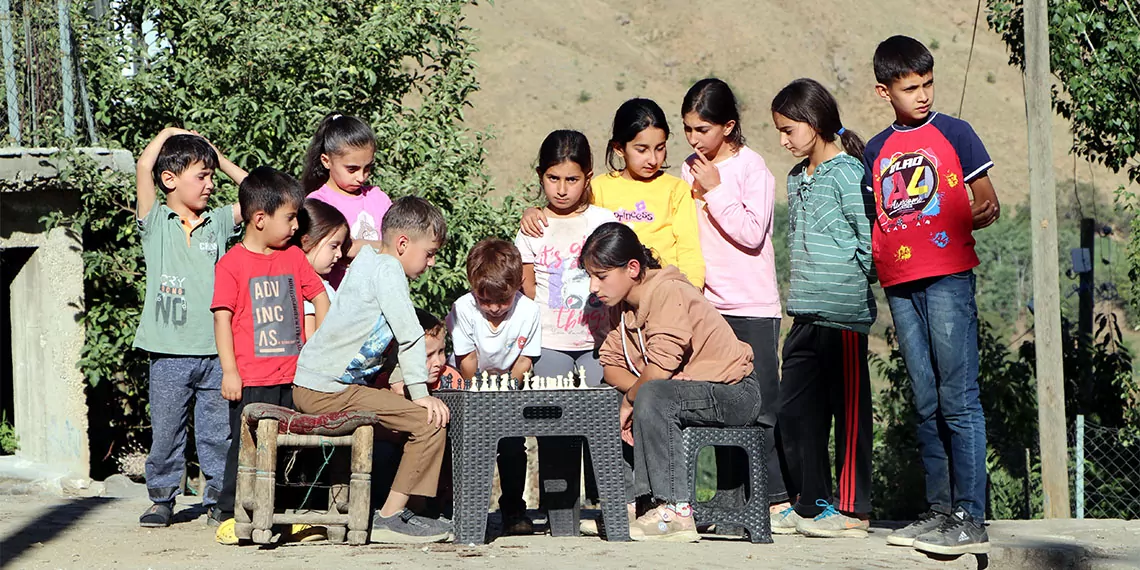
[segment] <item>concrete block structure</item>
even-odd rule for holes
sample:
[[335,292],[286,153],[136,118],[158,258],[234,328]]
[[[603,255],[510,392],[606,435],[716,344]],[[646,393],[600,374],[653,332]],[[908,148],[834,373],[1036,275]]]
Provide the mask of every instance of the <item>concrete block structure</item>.
[[[49,231],[39,219],[50,212],[75,213],[81,206],[81,188],[61,187],[57,180],[68,155],[56,148],[0,148],[0,273],[4,287],[0,295],[0,357],[0,409],[4,409],[20,440],[17,458],[42,467],[43,477],[88,477],[90,463],[87,410],[84,379],[78,365],[86,331],[78,320],[84,306],[84,273],[81,236],[58,227]],[[126,150],[80,149],[103,165],[122,171],[133,171],[133,159]]]

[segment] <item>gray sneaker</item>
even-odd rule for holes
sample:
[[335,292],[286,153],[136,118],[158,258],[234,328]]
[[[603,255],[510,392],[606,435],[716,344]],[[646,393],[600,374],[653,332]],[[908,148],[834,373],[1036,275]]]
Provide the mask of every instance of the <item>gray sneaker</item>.
[[771,519],[771,533],[776,534],[789,535],[796,534],[796,525],[802,519],[795,511],[793,507],[790,506],[773,515]]
[[869,521],[847,516],[835,509],[833,505],[821,499],[816,501],[816,505],[825,508],[820,514],[810,519],[801,517],[795,527],[797,532],[806,536],[822,538],[867,538],[869,529]]
[[379,510],[374,513],[370,541],[376,543],[412,544],[443,542],[453,538],[451,525],[446,522],[416,515],[408,508],[390,517],[381,517]]
[[939,528],[921,535],[914,540],[913,547],[917,550],[928,553],[943,555],[981,554],[989,553],[990,549],[988,534],[983,524],[974,521],[964,509],[958,508]]
[[916,537],[939,528],[948,518],[946,514],[933,510],[929,510],[918,517],[920,518],[906,526],[891,533],[887,538],[887,543],[892,545],[912,547]]

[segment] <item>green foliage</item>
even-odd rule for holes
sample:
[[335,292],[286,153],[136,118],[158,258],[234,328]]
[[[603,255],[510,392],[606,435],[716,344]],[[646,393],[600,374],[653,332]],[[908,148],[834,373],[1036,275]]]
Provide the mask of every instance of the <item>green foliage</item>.
[[[416,2],[375,2],[362,0],[322,3],[282,0],[265,5],[214,0],[129,0],[113,4],[102,18],[96,20],[85,1],[75,3],[72,16],[77,56],[85,74],[102,143],[138,152],[163,126],[176,125],[200,131],[240,167],[268,165],[300,175],[304,151],[319,119],[332,110],[355,114],[371,124],[377,133],[376,167],[371,181],[393,197],[418,194],[440,207],[448,221],[449,242],[437,257],[437,265],[412,286],[416,303],[440,316],[453,300],[466,290],[465,253],[478,238],[512,236],[517,225],[517,203],[513,198],[489,199],[490,184],[483,172],[483,137],[462,128],[463,111],[477,87],[468,28],[463,23],[464,0],[424,0]],[[146,354],[130,349],[141,308],[145,271],[135,231],[132,176],[102,170],[78,155],[61,183],[82,190],[83,208],[73,217],[46,220],[76,229],[84,242],[87,340],[81,365],[95,399],[113,402],[107,410],[92,410],[116,435],[106,444],[120,449],[148,427],[146,407]],[[215,205],[235,201],[236,189],[227,181],[217,187]],[[56,141],[69,149],[73,141]]]
[[[1140,106],[1135,103],[1140,96],[1140,80],[1136,63],[1140,58],[1140,20],[1130,0],[1064,0],[1049,3],[1050,70],[1059,80],[1059,89],[1054,89],[1054,106],[1061,115],[1070,120],[1075,139],[1073,151],[1115,171],[1126,170],[1131,181],[1140,181]],[[990,11],[987,19],[991,28],[1001,34],[1010,51],[1010,63],[1019,67],[1024,65],[1024,37],[1022,0],[986,0]]]
[[13,425],[9,423],[5,413],[0,413],[0,454],[9,455],[14,453],[18,450],[19,442]]
[[1130,240],[1126,249],[1126,258],[1124,263],[1126,268],[1126,274],[1131,286],[1123,288],[1125,299],[1133,314],[1140,314],[1140,284],[1140,196],[1121,188],[1116,191],[1116,202],[1119,210],[1130,216]]

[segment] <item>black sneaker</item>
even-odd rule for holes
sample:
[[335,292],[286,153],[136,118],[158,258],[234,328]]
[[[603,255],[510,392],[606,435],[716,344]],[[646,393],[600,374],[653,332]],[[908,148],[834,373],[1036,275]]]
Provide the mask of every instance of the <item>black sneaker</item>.
[[[929,510],[918,517],[920,518],[908,525],[889,534],[886,539],[888,544],[908,547],[913,546],[916,537],[939,528],[949,517],[946,514],[933,510]],[[775,523],[773,523],[773,532],[775,532]]]
[[944,555],[985,554],[991,551],[987,533],[983,524],[974,521],[964,509],[958,508],[939,528],[916,537],[913,543],[914,548],[923,552]]
[[154,503],[139,517],[139,523],[141,527],[154,528],[170,526],[173,513],[172,504],[168,503]]
[[524,513],[516,514],[507,514],[503,513],[503,535],[533,535],[535,531],[533,520]]
[[409,509],[405,509],[399,513],[390,517],[381,517],[379,510],[374,513],[370,542],[381,543],[412,544],[442,542],[452,539],[452,526],[445,522],[416,515]]

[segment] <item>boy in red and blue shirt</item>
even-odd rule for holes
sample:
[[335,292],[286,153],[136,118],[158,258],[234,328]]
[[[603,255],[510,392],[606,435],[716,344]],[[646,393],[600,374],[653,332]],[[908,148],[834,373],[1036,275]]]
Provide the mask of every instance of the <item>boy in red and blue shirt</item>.
[[[984,526],[986,486],[986,432],[978,385],[977,311],[973,268],[979,264],[971,231],[991,225],[999,215],[999,204],[987,172],[994,165],[980,139],[967,122],[932,111],[934,91],[933,58],[925,46],[910,37],[894,36],[881,43],[875,53],[876,92],[895,109],[896,122],[868,142],[864,155],[865,187],[874,194],[876,218],[872,228],[872,255],[891,310],[899,344],[911,380],[918,417],[918,440],[926,477],[926,498],[931,509],[910,525],[889,535],[888,544],[911,546],[925,552],[949,555],[989,552],[989,542]],[[946,436],[940,435],[939,423],[944,423]]]

